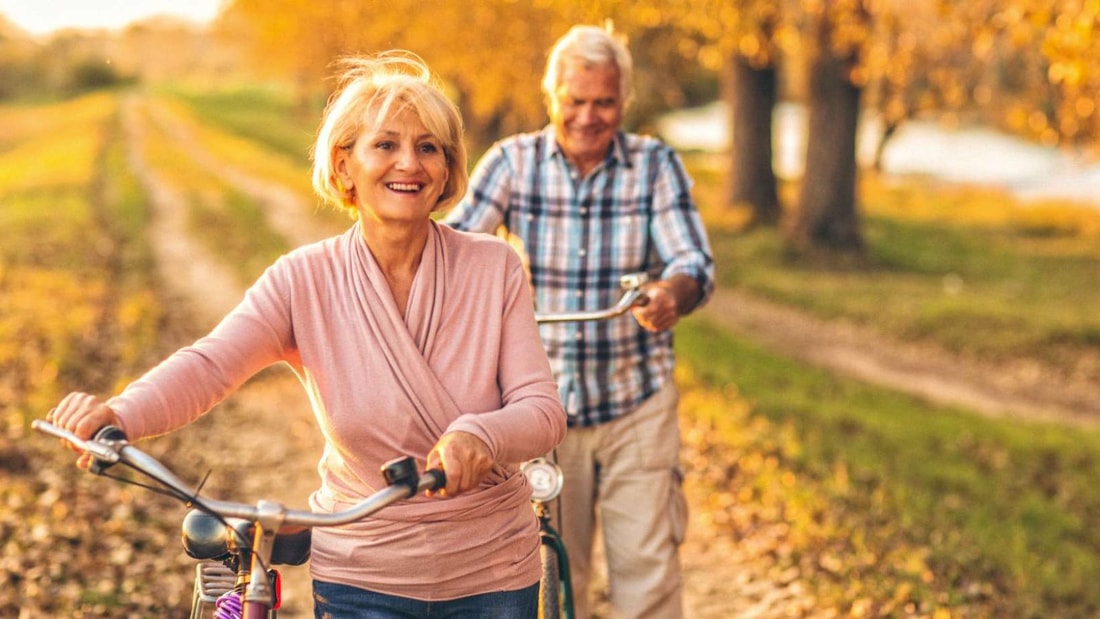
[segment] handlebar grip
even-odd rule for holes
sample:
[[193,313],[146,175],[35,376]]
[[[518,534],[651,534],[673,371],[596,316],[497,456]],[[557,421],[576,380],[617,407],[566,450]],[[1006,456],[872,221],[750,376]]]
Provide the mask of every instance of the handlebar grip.
[[429,491],[435,491],[443,489],[446,485],[446,473],[441,469],[430,469],[425,471],[425,475],[433,478],[432,483],[425,489]]

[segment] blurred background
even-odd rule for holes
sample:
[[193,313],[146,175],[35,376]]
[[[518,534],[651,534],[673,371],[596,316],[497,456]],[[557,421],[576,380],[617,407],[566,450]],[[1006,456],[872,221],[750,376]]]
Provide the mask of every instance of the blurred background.
[[1092,1],[988,0],[820,0],[812,2],[773,0],[592,0],[573,2],[490,0],[481,2],[336,0],[327,2],[237,0],[158,5],[152,2],[29,2],[9,0],[0,10],[0,100],[67,96],[121,84],[222,89],[247,85],[275,89],[290,97],[305,115],[315,115],[333,85],[326,81],[332,60],[340,54],[403,47],[420,53],[446,80],[467,119],[469,140],[477,153],[498,136],[539,127],[546,119],[538,83],[547,47],[573,23],[610,23],[628,38],[637,66],[637,100],[626,123],[628,128],[660,134],[681,149],[726,153],[727,202],[751,206],[754,220],[774,223],[782,210],[774,179],[809,177],[808,189],[797,200],[800,232],[807,243],[856,247],[859,221],[849,222],[849,232],[832,232],[818,220],[852,219],[852,166],[960,180],[1000,183],[1027,197],[1058,196],[1090,201],[1100,177],[1090,163],[1100,131],[1096,107],[1100,53],[1093,36],[1097,7]]
[[[74,469],[71,454],[28,428],[71,389],[111,394],[178,347],[206,333],[267,265],[289,249],[348,228],[347,216],[320,208],[309,184],[310,150],[337,56],[400,47],[416,51],[439,73],[465,117],[472,162],[493,140],[547,123],[539,83],[548,47],[574,23],[610,24],[627,39],[635,60],[637,97],[625,127],[662,136],[683,155],[713,247],[719,282],[715,299],[676,327],[686,481],[693,516],[684,552],[689,617],[934,617],[1092,618],[1100,612],[1100,250],[1100,42],[1098,0],[385,0],[0,0],[0,618],[186,616],[194,564],[178,550],[180,505]],[[313,487],[319,440],[296,378],[273,370],[189,427],[141,445],[190,480],[210,473],[203,492],[215,497],[272,498],[300,507]],[[288,576],[285,617],[309,616],[309,582],[301,572]]]

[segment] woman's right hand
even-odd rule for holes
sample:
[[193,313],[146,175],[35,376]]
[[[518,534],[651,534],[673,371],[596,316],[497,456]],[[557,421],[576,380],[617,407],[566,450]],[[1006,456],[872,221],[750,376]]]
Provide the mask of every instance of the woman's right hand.
[[446,488],[432,493],[442,496],[454,496],[477,487],[492,468],[493,460],[489,447],[479,437],[466,432],[456,431],[445,433],[428,454],[426,468],[431,469],[440,469],[445,473],[447,481]]
[[[73,392],[63,398],[56,408],[50,411],[46,416],[46,420],[56,426],[71,432],[79,438],[87,440],[103,427],[109,425],[120,426],[119,421],[115,412],[100,398],[90,394],[79,392]],[[91,464],[91,457],[82,457],[78,462],[78,466],[86,468]],[[70,449],[80,452],[75,446],[69,444]]]

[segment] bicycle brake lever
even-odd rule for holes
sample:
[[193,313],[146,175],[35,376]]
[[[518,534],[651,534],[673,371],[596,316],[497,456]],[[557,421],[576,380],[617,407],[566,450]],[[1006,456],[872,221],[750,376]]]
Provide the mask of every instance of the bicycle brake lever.
[[639,272],[620,276],[620,287],[626,291],[620,302],[621,305],[630,308],[641,307],[648,304],[649,298],[642,287],[651,280],[646,272]]
[[395,459],[385,463],[382,467],[382,472],[387,485],[391,486],[400,485],[408,488],[410,496],[417,492],[418,475],[415,460],[411,457],[404,457]]
[[392,460],[384,464],[382,468],[383,476],[389,486],[399,485],[408,488],[410,497],[420,491],[434,491],[446,487],[446,476],[444,471],[440,469],[430,469],[425,471],[424,476],[420,476],[417,471],[417,467],[414,459],[410,457],[405,457]]

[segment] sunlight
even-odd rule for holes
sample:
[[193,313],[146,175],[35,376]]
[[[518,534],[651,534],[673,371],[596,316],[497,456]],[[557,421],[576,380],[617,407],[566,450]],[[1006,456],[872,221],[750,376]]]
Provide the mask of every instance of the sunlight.
[[54,0],[34,3],[23,0],[0,0],[0,14],[31,34],[43,35],[63,29],[121,29],[135,22],[152,17],[171,15],[199,23],[208,23],[215,17],[223,4],[223,0],[189,0],[185,2],[170,0],[99,0],[92,2],[85,0]]

